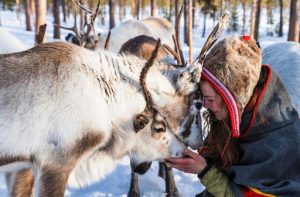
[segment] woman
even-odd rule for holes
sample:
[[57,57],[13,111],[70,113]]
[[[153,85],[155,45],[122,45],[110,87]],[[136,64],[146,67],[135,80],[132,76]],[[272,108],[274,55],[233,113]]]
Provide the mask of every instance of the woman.
[[203,98],[203,104],[208,110],[207,120],[209,124],[209,130],[206,140],[206,146],[205,151],[201,150],[199,154],[186,149],[184,158],[169,158],[167,164],[171,167],[176,168],[185,172],[197,174],[206,189],[201,196],[269,196],[300,197],[300,122],[298,114],[292,106],[287,92],[279,78],[273,73],[269,66],[261,65],[261,51],[254,40],[249,37],[234,37],[225,38],[215,45],[204,60],[202,78],[200,87]]

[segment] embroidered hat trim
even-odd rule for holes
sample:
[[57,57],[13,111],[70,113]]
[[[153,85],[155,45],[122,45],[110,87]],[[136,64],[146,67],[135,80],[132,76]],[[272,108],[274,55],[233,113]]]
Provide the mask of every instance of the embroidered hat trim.
[[226,105],[229,112],[231,126],[232,132],[232,137],[236,138],[240,136],[240,128],[239,130],[240,124],[240,115],[238,106],[234,96],[232,94],[224,84],[217,78],[207,69],[204,67],[203,66],[202,75],[203,79],[207,80],[221,96]]

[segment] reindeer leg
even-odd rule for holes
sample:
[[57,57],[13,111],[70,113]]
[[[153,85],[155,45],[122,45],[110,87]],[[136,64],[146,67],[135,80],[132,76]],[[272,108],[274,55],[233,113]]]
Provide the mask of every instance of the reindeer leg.
[[164,162],[162,166],[164,166],[165,170],[165,175],[166,179],[165,177],[166,194],[167,197],[179,197],[181,196],[176,186],[173,174],[172,168],[169,168]]
[[9,183],[7,183],[7,185],[9,192],[9,196],[12,197],[31,197],[32,195],[33,186],[34,180],[33,174],[31,169],[26,169],[18,172],[7,173],[6,175],[7,181],[9,181]]
[[158,176],[164,179],[165,180],[166,179],[166,175],[165,172],[166,172],[164,164],[161,162],[159,162],[159,167]]
[[55,166],[45,165],[40,168],[37,173],[34,180],[35,184],[35,190],[36,196],[43,197],[64,197],[65,188],[68,178],[70,171],[71,170],[67,167],[61,166]]
[[140,193],[138,183],[138,175],[136,173],[132,172],[131,173],[131,177],[130,188],[127,195],[129,197],[139,197],[140,195]]

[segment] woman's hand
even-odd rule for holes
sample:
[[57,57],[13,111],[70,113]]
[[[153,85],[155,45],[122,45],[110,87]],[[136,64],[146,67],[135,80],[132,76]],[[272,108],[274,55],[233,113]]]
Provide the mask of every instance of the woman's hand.
[[206,160],[200,155],[188,149],[187,148],[184,152],[184,157],[180,158],[167,158],[166,164],[170,167],[175,168],[182,171],[189,173],[197,174],[201,172],[207,165]]

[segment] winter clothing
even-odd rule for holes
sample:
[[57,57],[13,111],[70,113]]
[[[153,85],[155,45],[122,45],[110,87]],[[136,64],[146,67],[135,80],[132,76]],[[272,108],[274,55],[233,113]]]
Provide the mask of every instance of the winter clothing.
[[250,98],[257,83],[259,76],[261,68],[262,57],[260,48],[257,45],[255,40],[251,39],[245,39],[242,37],[234,36],[220,41],[211,49],[209,53],[204,60],[203,66],[215,75],[231,92],[236,97],[236,101],[240,108],[240,114],[242,114],[244,108],[247,104]]
[[[240,156],[239,162],[223,172],[213,168],[206,173],[202,180],[203,185],[207,187],[207,191],[216,197],[223,196],[266,196],[299,197],[300,193],[300,120],[298,114],[291,104],[289,96],[279,77],[273,72],[269,66],[258,67],[261,57],[255,62],[255,57],[261,53],[254,53],[249,55],[252,49],[256,51],[256,47],[250,46],[247,52],[241,52],[244,47],[242,40],[236,41],[237,38],[229,38],[222,41],[213,48],[206,59],[209,64],[204,63],[204,67],[208,69],[218,80],[222,82],[236,100],[240,109],[240,122],[238,132],[232,137],[238,137],[238,145]],[[226,57],[235,52],[222,52],[224,48],[229,48],[228,43],[239,46],[235,47],[231,46],[240,54],[233,58]],[[223,94],[230,99],[226,93],[222,93],[223,89],[216,87],[208,76],[203,78],[208,80],[218,92],[224,98]],[[218,50],[222,55],[214,60],[212,60],[213,54],[217,54]],[[234,107],[231,109],[229,104],[225,102],[230,112]],[[258,70],[260,71],[260,75],[256,77]],[[230,119],[235,118],[231,114]],[[230,122],[235,124],[238,122],[232,121]],[[231,125],[233,129],[235,125]]]

